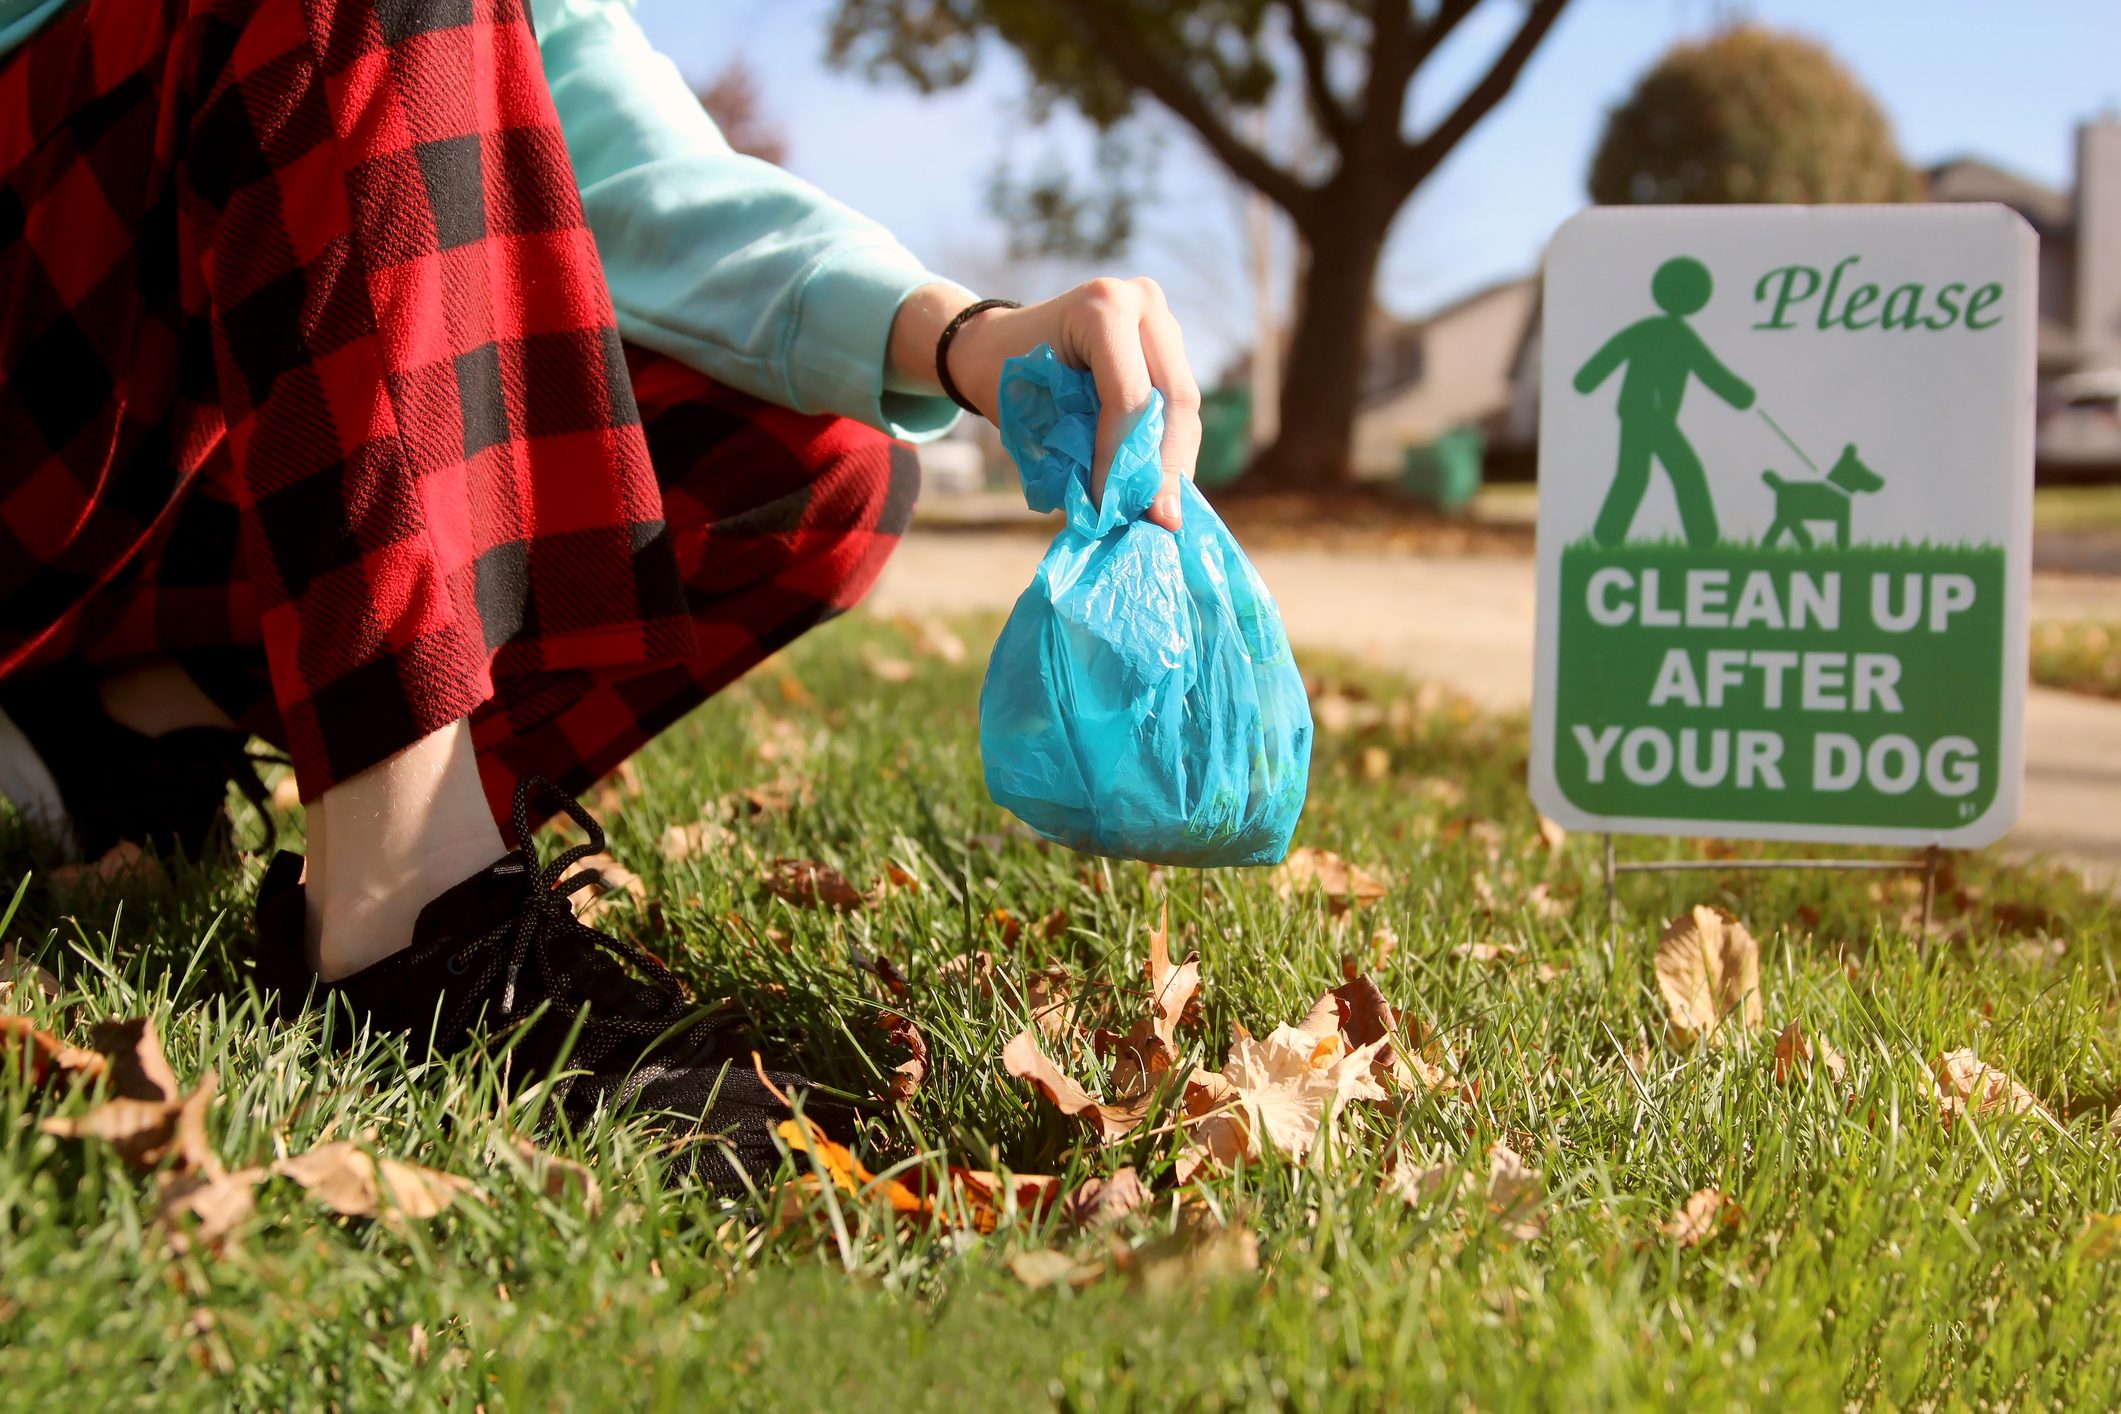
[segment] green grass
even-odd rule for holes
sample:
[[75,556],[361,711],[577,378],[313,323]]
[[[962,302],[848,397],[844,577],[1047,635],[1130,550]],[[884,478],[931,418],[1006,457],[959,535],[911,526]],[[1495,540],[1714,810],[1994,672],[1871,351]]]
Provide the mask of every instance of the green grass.
[[2041,530],[2095,530],[2121,528],[2121,485],[2044,487],[2037,490],[2034,499],[2034,526]]
[[2121,698],[2121,626],[2091,621],[2058,621],[2036,624],[2031,636],[2031,670],[2033,681],[2040,684],[2098,696]]
[[[862,1090],[897,1059],[874,1032],[875,984],[850,966],[850,946],[889,954],[914,982],[913,1008],[942,1064],[900,1120],[864,1138],[873,1169],[941,1150],[972,1164],[1081,1175],[1133,1161],[1162,1191],[1109,1240],[1137,1249],[1172,1231],[1190,1202],[1258,1233],[1260,1272],[1156,1293],[1115,1277],[1076,1292],[1025,1289],[1006,1256],[1054,1243],[1095,1257],[1109,1241],[1013,1214],[988,1238],[902,1228],[850,1204],[841,1225],[760,1226],[749,1207],[666,1181],[654,1138],[623,1125],[552,1142],[597,1167],[607,1199],[599,1216],[486,1158],[498,1108],[491,1070],[474,1058],[410,1069],[398,1045],[371,1040],[335,1057],[316,1029],[263,1025],[246,990],[247,904],[259,866],[178,872],[168,895],[56,899],[36,883],[10,933],[64,980],[64,998],[29,1010],[78,1039],[95,1016],[152,1013],[180,1076],[221,1071],[209,1132],[232,1161],[374,1129],[379,1149],[475,1178],[488,1198],[403,1229],[326,1215],[280,1184],[227,1253],[173,1257],[149,1225],[154,1186],[100,1149],[39,1134],[39,1117],[82,1106],[0,1077],[0,1384],[11,1408],[735,1408],[1698,1407],[2106,1406],[2121,1381],[2116,1262],[2085,1237],[2087,1218],[2121,1209],[2121,1172],[2106,1122],[2121,1082],[2111,908],[2066,877],[1965,859],[1946,887],[1938,936],[1912,938],[1904,882],[1738,873],[1630,878],[1618,934],[1604,932],[1593,838],[1547,852],[1523,796],[1524,729],[1355,670],[1332,671],[1386,709],[1375,727],[1322,737],[1302,840],[1392,875],[1392,892],[1353,927],[1334,924],[1319,901],[1282,901],[1259,873],[1165,873],[1172,919],[1204,959],[1203,1022],[1182,1036],[1214,1066],[1237,1026],[1297,1019],[1381,924],[1400,939],[1379,980],[1394,1001],[1449,1033],[1465,1089],[1400,1111],[1351,1110],[1335,1164],[1274,1162],[1173,1193],[1168,1138],[1099,1154],[998,1070],[996,1054],[1022,1018],[938,974],[948,959],[982,946],[1069,968],[1084,987],[1136,988],[1157,898],[1147,871],[1009,842],[996,854],[967,846],[1004,823],[980,788],[974,720],[978,663],[883,683],[861,653],[913,656],[897,630],[859,620],[831,628],[673,730],[641,762],[647,792],[612,819],[616,853],[645,876],[661,918],[631,924],[704,987],[753,999],[821,1078]],[[1727,905],[1760,934],[1768,1034],[1796,1017],[1848,1055],[1848,1086],[1774,1084],[1768,1041],[1683,1055],[1667,1048],[1649,959],[1660,920],[1697,900]],[[655,841],[720,793],[777,776],[798,739],[817,803],[734,826],[758,854],[819,857],[866,881],[893,859],[918,864],[927,886],[843,918],[766,901],[735,854],[668,864]],[[1473,1163],[1505,1136],[1546,1174],[1546,1232],[1524,1243],[1448,1198],[1413,1208],[1378,1191],[1386,1157]],[[2063,1115],[2066,1128],[1938,1120],[1921,1075],[1935,1053],[1974,1046]],[[1714,1185],[1743,1204],[1743,1223],[1698,1249],[1679,1249],[1656,1228],[1692,1190]],[[1068,910],[1067,932],[1004,950],[989,913]],[[1503,970],[1453,955],[1469,939],[1518,943],[1531,956]],[[35,863],[18,844],[0,857],[12,879]],[[776,927],[788,949],[747,940]],[[1564,907],[1531,908],[1538,884]]]

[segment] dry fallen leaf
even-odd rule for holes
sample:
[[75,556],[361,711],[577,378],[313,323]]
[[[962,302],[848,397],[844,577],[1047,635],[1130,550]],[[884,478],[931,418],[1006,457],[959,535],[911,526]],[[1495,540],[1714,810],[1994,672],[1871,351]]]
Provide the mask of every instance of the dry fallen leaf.
[[913,1169],[906,1178],[906,1185],[927,1203],[926,1218],[985,1234],[993,1232],[1010,1208],[1040,1217],[1065,1197],[1060,1179],[1052,1176],[994,1172],[949,1165],[938,1179],[932,1166]]
[[[882,1200],[896,1213],[907,1215],[926,1215],[929,1211],[928,1202],[896,1178],[880,1179],[865,1168],[849,1149],[830,1140],[813,1122],[800,1117],[778,1123],[776,1132],[794,1154],[813,1157],[835,1189],[868,1200]],[[814,1194],[820,1190],[816,1169],[805,1172],[802,1160],[798,1160],[798,1193]],[[784,1205],[783,1220],[792,1215]]]
[[893,1068],[889,1084],[889,1098],[896,1102],[911,1099],[925,1081],[929,1071],[929,1050],[923,1035],[910,1019],[900,1013],[885,1010],[878,1015],[890,1043],[908,1052],[908,1058]]
[[7,1000],[17,988],[25,993],[37,992],[47,1001],[56,1001],[61,994],[61,987],[56,977],[37,963],[21,955],[15,945],[11,943],[0,949],[0,1000]]
[[1100,1279],[1106,1274],[1107,1264],[1099,1259],[1081,1260],[1057,1250],[1039,1249],[1014,1253],[1007,1259],[1010,1270],[1024,1285],[1036,1289],[1065,1285],[1079,1289]]
[[272,806],[284,813],[291,813],[302,805],[299,782],[293,770],[288,770],[274,783],[271,793]]
[[810,782],[802,777],[784,774],[772,781],[731,792],[714,803],[709,813],[725,822],[753,817],[784,814],[812,802],[813,792]]
[[1536,833],[1538,842],[1549,854],[1559,854],[1566,846],[1567,832],[1561,825],[1542,814],[1539,818]]
[[450,1206],[461,1195],[478,1196],[477,1187],[465,1178],[375,1154],[353,1141],[339,1139],[275,1162],[271,1172],[291,1179],[318,1200],[341,1215],[392,1220],[432,1218]]
[[39,1086],[51,1083],[60,1078],[91,1079],[104,1073],[105,1063],[102,1055],[70,1046],[56,1037],[39,1029],[25,1017],[0,1014],[0,1056],[11,1070],[19,1063],[14,1058],[17,1051],[23,1055],[29,1081]]
[[900,619],[896,624],[913,639],[916,650],[925,656],[934,657],[952,666],[961,665],[967,660],[968,650],[962,638],[939,620],[925,618],[916,620]]
[[71,891],[85,884],[96,883],[121,889],[155,892],[167,886],[167,877],[158,858],[133,841],[121,841],[93,862],[64,865],[52,870],[47,877],[53,886],[63,892]]
[[[111,1097],[81,1115],[44,1119],[40,1129],[59,1138],[97,1139],[111,1145],[127,1163],[149,1170],[172,1158],[176,1171],[218,1173],[221,1169],[205,1135],[204,1113],[217,1087],[217,1074],[209,1067],[191,1093],[185,1095],[165,1056],[151,1018],[99,1023],[91,1032]],[[67,1061],[56,1056],[53,1063],[64,1066]]]
[[773,861],[764,878],[765,887],[775,895],[798,905],[829,908],[844,911],[860,909],[875,901],[873,895],[859,889],[839,871],[814,861],[782,858]]
[[1673,920],[1660,939],[1654,968],[1669,1014],[1669,1033],[1675,1045],[1685,1048],[1702,1039],[1720,1040],[1732,1033],[1758,1032],[1764,1022],[1757,943],[1733,915],[1711,906],[1698,906]]
[[1344,734],[1377,726],[1385,721],[1385,709],[1367,697],[1360,688],[1320,685],[1313,689],[1311,705],[1313,721],[1319,734],[1328,736]]
[[1719,1232],[1739,1224],[1744,1216],[1742,1208],[1718,1189],[1702,1189],[1693,1193],[1659,1229],[1663,1234],[1676,1240],[1681,1247],[1693,1247]]
[[[572,1194],[578,1196],[586,1213],[595,1217],[602,1209],[601,1187],[595,1174],[587,1165],[541,1149],[528,1139],[517,1136],[509,1144],[515,1156],[527,1166],[533,1178],[539,1180],[543,1192],[547,1198],[558,1200]],[[489,1159],[495,1152],[489,1148]]]
[[734,832],[718,822],[704,820],[685,824],[673,824],[665,828],[659,841],[660,853],[673,862],[682,862],[688,859],[713,854],[737,847],[738,839]]
[[1774,1053],[1774,1076],[1777,1084],[1788,1084],[1793,1075],[1807,1073],[1815,1064],[1824,1070],[1836,1085],[1845,1081],[1847,1066],[1845,1058],[1822,1038],[1807,1036],[1800,1022],[1792,1021],[1777,1037]]
[[1257,1237],[1249,1228],[1224,1224],[1201,1212],[1190,1212],[1177,1231],[1131,1250],[1115,1250],[1115,1262],[1145,1294],[1167,1296],[1185,1289],[1256,1272],[1259,1265]]
[[581,859],[574,872],[595,871],[600,882],[589,885],[573,897],[573,910],[578,921],[586,926],[595,927],[600,919],[622,903],[641,904],[647,902],[647,890],[644,882],[607,852],[596,852]]
[[80,1116],[62,1116],[43,1120],[41,1130],[57,1137],[100,1140],[110,1145],[125,1161],[140,1169],[153,1169],[172,1156],[179,1171],[218,1169],[218,1163],[206,1141],[202,1116],[217,1087],[217,1074],[211,1068],[202,1073],[198,1088],[180,1099],[154,1100],[119,1096],[103,1102]]
[[1168,948],[1168,909],[1163,924],[1151,932],[1146,970],[1149,989],[1148,1010],[1124,1036],[1106,1032],[1097,1037],[1099,1054],[1114,1056],[1113,1083],[1116,1094],[1126,1098],[1145,1093],[1171,1071],[1178,1057],[1177,1029],[1196,1000],[1200,978],[1198,957],[1189,956],[1184,963],[1173,965]]
[[[180,1251],[221,1249],[234,1230],[255,1211],[255,1190],[269,1175],[265,1168],[251,1167],[232,1172],[206,1173],[165,1173],[160,1180],[155,1221],[173,1229],[170,1242]],[[188,1228],[177,1227],[178,1218],[194,1219]]]
[[992,1173],[950,1165],[939,1177],[930,1169],[914,1169],[904,1178],[880,1178],[867,1170],[849,1149],[830,1140],[812,1121],[793,1119],[779,1123],[776,1131],[794,1154],[801,1155],[797,1184],[784,1192],[780,1219],[785,1226],[808,1211],[808,1201],[824,1189],[816,1170],[821,1168],[835,1189],[871,1202],[882,1201],[900,1218],[964,1227],[979,1233],[991,1233],[1009,1207],[1039,1216],[1062,1197],[1060,1181],[1052,1176]]
[[98,1022],[91,1030],[92,1046],[107,1058],[109,1083],[115,1095],[132,1099],[171,1102],[178,1100],[182,1087],[165,1055],[152,1018]]
[[640,799],[644,790],[637,766],[630,758],[621,762],[615,771],[598,782],[589,794],[589,807],[598,817],[607,821],[621,811],[627,801]]
[[1018,1034],[1003,1049],[1001,1060],[1007,1074],[1031,1084],[1061,1113],[1081,1120],[1092,1127],[1104,1143],[1116,1142],[1137,1127],[1145,1116],[1150,1102],[1148,1096],[1108,1103],[1093,1096],[1060,1070],[1038,1047],[1031,1029]]
[[1963,1113],[1978,1117],[2001,1113],[2015,1116],[2034,1115],[2053,1120],[2052,1114],[2034,1094],[1999,1067],[1986,1064],[1969,1048],[1938,1055],[1931,1067],[1931,1077],[1942,1115],[1949,1120]]
[[899,684],[911,681],[917,672],[915,665],[904,659],[881,654],[872,647],[866,647],[861,655],[865,667],[874,676],[886,682]]
[[1088,1227],[1114,1222],[1146,1205],[1152,1197],[1132,1165],[1122,1167],[1108,1177],[1092,1177],[1064,1198],[1062,1213],[1066,1221],[1074,1227]]
[[1307,1154],[1322,1127],[1331,1122],[1352,1099],[1383,1100],[1387,1095],[1371,1075],[1373,1060],[1388,1043],[1384,1038],[1352,1049],[1338,1031],[1323,1037],[1283,1024],[1263,1039],[1239,1036],[1221,1073],[1244,1107],[1251,1136],[1293,1159]]
[[1373,932],[1369,941],[1374,971],[1384,972],[1398,948],[1399,939],[1395,931],[1386,925],[1379,925]]
[[1335,916],[1346,913],[1350,907],[1373,903],[1385,896],[1388,885],[1334,853],[1304,845],[1293,850],[1270,877],[1278,894],[1287,900],[1306,890],[1317,889],[1326,895],[1330,912]]
[[1543,1183],[1540,1174],[1506,1143],[1498,1142],[1490,1149],[1490,1171],[1487,1198],[1489,1212],[1507,1234],[1519,1240],[1531,1240],[1543,1230],[1545,1220]]
[[2088,1215],[2080,1238],[2083,1256],[2092,1259],[2107,1258],[2121,1250],[2121,1214],[2094,1213]]

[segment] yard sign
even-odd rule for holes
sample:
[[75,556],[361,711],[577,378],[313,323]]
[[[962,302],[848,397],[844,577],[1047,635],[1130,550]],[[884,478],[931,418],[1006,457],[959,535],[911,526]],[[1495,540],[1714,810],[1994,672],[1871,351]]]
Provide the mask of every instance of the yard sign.
[[2033,232],[2002,206],[1601,208],[1575,217],[1556,236],[1545,262],[1538,518],[1539,601],[1531,790],[1546,813],[1573,828],[1856,843],[1979,845],[2001,836],[2018,812],[2025,685],[2037,291]]

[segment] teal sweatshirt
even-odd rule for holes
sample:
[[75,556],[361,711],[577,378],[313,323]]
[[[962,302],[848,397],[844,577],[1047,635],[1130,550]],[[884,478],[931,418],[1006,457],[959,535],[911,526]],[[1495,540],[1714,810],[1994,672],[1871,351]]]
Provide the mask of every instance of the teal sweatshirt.
[[[898,305],[916,288],[936,279],[882,227],[772,164],[733,152],[671,61],[654,49],[634,18],[631,0],[529,0],[543,62],[623,336],[743,391],[798,411],[841,414],[916,441],[940,435],[957,415],[947,398],[890,392],[884,386],[889,330]],[[17,47],[72,0],[0,0],[0,56]]]

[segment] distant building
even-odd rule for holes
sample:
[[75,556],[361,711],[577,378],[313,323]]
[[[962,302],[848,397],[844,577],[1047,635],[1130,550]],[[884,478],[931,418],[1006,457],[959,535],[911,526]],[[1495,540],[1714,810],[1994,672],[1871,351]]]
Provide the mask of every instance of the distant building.
[[2032,225],[2040,238],[2038,359],[2040,378],[2038,454],[2045,471],[2064,473],[2079,466],[2121,464],[2121,118],[2107,116],[2082,125],[2078,133],[2074,192],[2065,194],[1974,157],[1940,163],[1928,173],[1932,199],[1943,201],[1995,201],[2012,207]]
[[1537,279],[1525,277],[1487,286],[1419,320],[1378,319],[1369,331],[1365,378],[1351,451],[1359,477],[1388,478],[1399,475],[1406,447],[1432,441],[1457,427],[1480,427],[1493,445],[1508,444],[1518,358],[1537,309]]
[[[1931,201],[1997,202],[2014,208],[2040,236],[2038,362],[2041,394],[2038,453],[2044,472],[2066,473],[2079,467],[2121,467],[2121,117],[2102,117],[2079,127],[2074,191],[2065,194],[1973,156],[1945,161],[1926,172]],[[1380,315],[1367,333],[1366,374],[1353,451],[1358,474],[1372,479],[1397,476],[1407,446],[1428,441],[1455,427],[1476,426],[1486,431],[1493,461],[1529,468],[1538,422],[1539,314],[1536,277],[1488,286],[1424,318],[1400,320]]]

